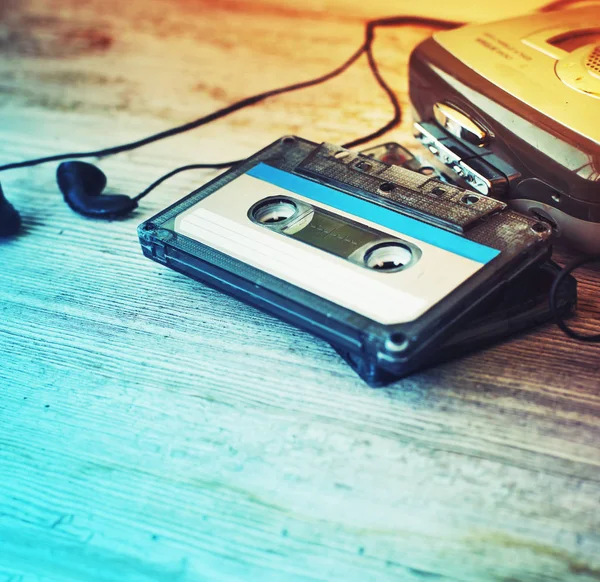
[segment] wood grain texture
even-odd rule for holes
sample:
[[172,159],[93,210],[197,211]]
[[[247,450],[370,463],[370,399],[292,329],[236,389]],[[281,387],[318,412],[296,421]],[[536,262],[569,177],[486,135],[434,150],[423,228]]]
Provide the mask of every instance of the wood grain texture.
[[[135,230],[138,223],[216,174],[205,170],[176,177],[145,200],[133,219],[108,223],[85,220],[71,213],[57,192],[51,166],[2,175],[3,189],[25,218],[23,236],[0,244],[0,582],[312,580],[371,581],[600,581],[600,392],[598,348],[569,341],[551,325],[481,353],[425,371],[380,390],[368,389],[325,343],[141,257]],[[492,18],[539,5],[534,2],[427,4],[311,0],[299,5],[263,0],[253,2],[72,0],[3,0],[0,9],[0,162],[126,141],[187,121],[249,94],[321,74],[342,62],[360,43],[363,18],[418,10],[450,17]],[[289,132],[319,141],[345,142],[383,124],[391,112],[363,62],[325,86],[274,99],[193,133],[101,162],[113,191],[135,193],[174,165],[243,157]],[[405,103],[407,53],[429,30],[407,29],[378,33],[376,52],[383,72]],[[580,329],[598,330],[600,283],[598,268],[580,271]],[[407,119],[389,138],[412,145]]]

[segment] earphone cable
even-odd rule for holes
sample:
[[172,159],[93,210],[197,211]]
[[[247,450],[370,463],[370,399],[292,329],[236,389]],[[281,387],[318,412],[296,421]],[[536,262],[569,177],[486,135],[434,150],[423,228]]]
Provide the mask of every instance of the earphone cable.
[[[240,110],[261,102],[271,97],[322,84],[342,74],[366,52],[370,68],[379,84],[387,94],[394,108],[394,118],[377,131],[348,143],[346,147],[360,144],[380,136],[400,121],[400,108],[398,100],[380,74],[371,50],[375,28],[382,26],[398,26],[412,24],[441,28],[455,28],[463,23],[412,16],[368,21],[366,25],[364,42],[345,62],[328,73],[312,79],[271,90],[246,98],[195,120],[146,137],[135,141],[98,150],[60,154],[1,165],[0,172],[72,159],[99,158],[134,150],[158,141],[184,133],[230,115]],[[211,169],[220,169],[229,167],[241,161],[236,161],[190,165],[189,170],[200,166]],[[153,189],[149,187],[135,198],[139,200]],[[171,176],[184,170],[178,167]],[[157,182],[161,183],[168,178],[164,177]]]
[[565,266],[557,276],[551,288],[549,299],[550,308],[556,324],[565,334],[571,338],[582,342],[595,343],[600,342],[600,334],[584,334],[573,329],[567,325],[560,311],[557,300],[558,292],[565,279],[578,268],[590,264],[600,262],[600,255],[582,257]]

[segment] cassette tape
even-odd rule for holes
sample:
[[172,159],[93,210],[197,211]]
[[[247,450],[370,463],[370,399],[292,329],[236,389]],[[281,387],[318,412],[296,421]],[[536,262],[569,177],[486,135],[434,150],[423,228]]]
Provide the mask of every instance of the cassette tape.
[[144,254],[153,260],[206,283],[327,340],[347,358],[367,369],[401,377],[424,365],[452,334],[501,287],[550,256],[551,230],[547,225],[508,209],[504,203],[334,145],[313,143],[297,137],[284,137],[140,225],[138,232]]

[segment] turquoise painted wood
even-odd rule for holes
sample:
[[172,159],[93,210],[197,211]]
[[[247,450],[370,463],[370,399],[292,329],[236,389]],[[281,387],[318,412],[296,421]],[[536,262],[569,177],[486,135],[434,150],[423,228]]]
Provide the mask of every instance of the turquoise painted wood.
[[[23,213],[24,233],[17,239],[0,243],[0,582],[324,581],[600,581],[600,392],[598,347],[575,345],[551,325],[495,348],[418,374],[379,391],[366,387],[325,343],[141,257],[136,225],[216,174],[204,171],[178,176],[149,197],[131,219],[107,223],[79,218],[60,200],[51,166],[1,175],[4,192]],[[94,148],[138,137],[187,121],[248,94],[325,72],[346,58],[359,42],[363,18],[408,10],[408,3],[343,4],[337,0],[308,0],[301,5],[263,0],[252,3],[191,1],[3,0],[0,13],[0,163],[66,150]],[[196,161],[236,159],[289,132],[318,141],[344,142],[385,122],[390,110],[363,64],[324,87],[279,98],[186,136],[101,162],[113,190],[133,194],[172,167]],[[383,72],[405,101],[407,51],[430,32],[422,28],[382,32],[376,45]],[[490,7],[461,2],[440,8],[445,16],[489,18],[521,10],[526,3]],[[582,271],[580,311],[589,317],[600,315],[598,270]],[[411,143],[408,120],[389,138]],[[438,10],[433,3],[411,10]],[[588,318],[587,331],[599,328]]]

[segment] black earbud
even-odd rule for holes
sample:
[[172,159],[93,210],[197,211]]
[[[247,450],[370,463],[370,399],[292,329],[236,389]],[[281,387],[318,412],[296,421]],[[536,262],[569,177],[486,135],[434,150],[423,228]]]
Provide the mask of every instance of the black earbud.
[[10,202],[5,197],[0,184],[0,238],[13,236],[16,235],[20,228],[21,224],[21,218],[18,212]]
[[67,204],[76,212],[88,217],[112,219],[126,215],[138,206],[137,201],[125,195],[119,194],[103,195],[107,182],[105,174],[97,167],[89,163],[78,161],[68,161],[60,164],[57,170],[57,182]]

